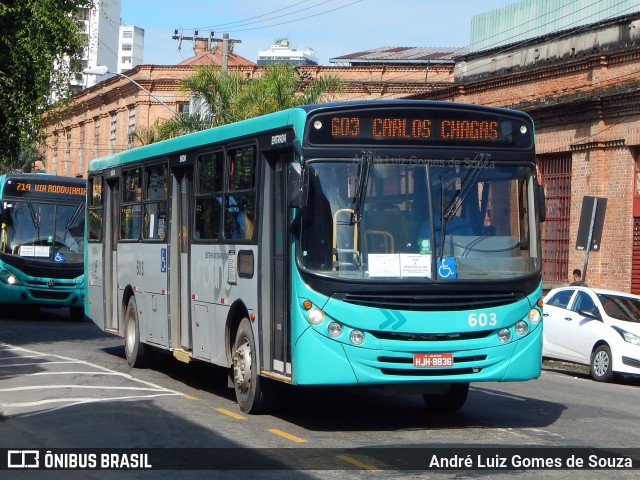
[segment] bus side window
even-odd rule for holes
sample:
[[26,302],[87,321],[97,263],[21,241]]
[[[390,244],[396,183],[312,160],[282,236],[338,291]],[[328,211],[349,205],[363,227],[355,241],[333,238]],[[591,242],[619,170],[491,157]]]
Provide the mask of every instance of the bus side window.
[[168,189],[168,170],[166,164],[152,166],[145,169],[146,186],[145,193],[145,203],[143,225],[143,238],[147,239],[164,240],[166,233],[167,205]]
[[224,172],[224,155],[222,151],[204,153],[198,157],[196,170],[194,239],[216,240],[220,237],[222,210],[222,196]]
[[124,240],[135,240],[139,239],[141,218],[141,205],[140,205],[142,189],[141,169],[138,168],[123,172],[122,204],[120,210],[120,238]]
[[243,240],[253,240],[255,217],[255,180],[256,150],[254,146],[244,146],[227,152],[227,188],[224,200],[224,235],[226,239]]

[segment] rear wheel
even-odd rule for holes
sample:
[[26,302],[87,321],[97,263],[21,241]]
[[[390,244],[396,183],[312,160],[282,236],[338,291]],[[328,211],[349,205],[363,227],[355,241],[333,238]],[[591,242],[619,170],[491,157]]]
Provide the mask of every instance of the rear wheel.
[[130,366],[139,368],[146,366],[146,350],[140,339],[139,324],[136,301],[133,295],[129,300],[125,316],[125,350],[126,358]]
[[614,374],[612,367],[612,357],[610,348],[606,345],[601,345],[592,353],[591,360],[591,375],[594,380],[604,382],[609,382],[613,380]]
[[452,413],[458,411],[465,404],[469,389],[469,382],[464,383],[451,383],[450,388],[448,393],[428,394],[422,395],[428,410],[433,412]]
[[242,411],[246,413],[259,413],[265,406],[265,393],[261,386],[261,380],[258,374],[257,352],[255,347],[255,343],[250,321],[245,317],[241,322],[237,331],[232,353],[233,363],[233,379],[236,397],[239,406]]

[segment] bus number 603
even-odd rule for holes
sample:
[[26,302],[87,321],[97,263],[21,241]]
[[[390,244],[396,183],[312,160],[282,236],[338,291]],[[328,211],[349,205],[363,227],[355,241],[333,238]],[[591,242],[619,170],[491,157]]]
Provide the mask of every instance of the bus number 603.
[[478,326],[482,327],[489,326],[493,326],[497,325],[497,317],[496,313],[491,312],[489,313],[470,313],[468,317],[468,323],[470,327],[474,327]]

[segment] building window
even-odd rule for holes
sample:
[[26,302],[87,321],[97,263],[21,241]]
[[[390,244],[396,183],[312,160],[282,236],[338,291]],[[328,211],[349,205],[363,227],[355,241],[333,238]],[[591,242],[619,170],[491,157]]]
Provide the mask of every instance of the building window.
[[128,123],[127,148],[130,149],[134,147],[135,131],[135,122],[136,110],[135,106],[128,109]]
[[122,51],[132,51],[132,44],[128,43],[123,43],[122,46]]
[[65,141],[66,143],[65,148],[64,171],[64,176],[69,176],[70,172],[71,154],[71,131],[66,129],[65,136]]
[[100,129],[101,127],[100,122],[100,118],[98,117],[94,119],[94,158],[97,158],[99,156],[100,134]]
[[109,148],[109,153],[111,154],[115,153],[116,149],[116,145],[117,123],[117,113],[113,113],[110,118],[110,125]]
[[189,102],[177,102],[177,111],[180,115],[181,113],[188,114],[189,112]]
[[85,134],[85,128],[83,123],[80,127],[79,139],[78,160],[78,165],[77,174],[81,177],[84,173],[84,164]]
[[571,155],[565,155],[543,156],[539,158],[539,171],[541,182],[545,189],[546,203],[546,220],[541,226],[543,257],[543,282],[566,282],[569,277],[568,263],[569,259],[569,244],[571,189],[571,176],[572,164]]
[[55,134],[54,132],[53,149],[52,158],[51,173],[56,174],[57,174],[57,166],[58,160],[57,156],[58,152],[58,136],[57,131]]
[[122,34],[122,38],[125,39],[129,39],[133,38],[133,31],[131,30],[123,30]]

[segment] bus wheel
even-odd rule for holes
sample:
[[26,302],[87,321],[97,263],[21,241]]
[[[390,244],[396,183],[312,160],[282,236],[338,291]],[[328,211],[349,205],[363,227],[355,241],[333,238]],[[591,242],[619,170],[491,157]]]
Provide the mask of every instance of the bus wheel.
[[70,316],[72,320],[76,321],[80,321],[84,319],[85,315],[84,311],[84,307],[70,307]]
[[264,394],[261,388],[257,368],[255,343],[250,322],[246,317],[241,322],[237,331],[233,349],[233,379],[236,396],[238,404],[241,410],[246,413],[256,413],[260,411],[263,406],[264,398]]
[[427,394],[422,395],[428,410],[433,412],[452,413],[458,411],[465,404],[469,389],[469,382],[464,383],[451,383],[449,393],[445,394]]
[[144,346],[140,341],[139,322],[137,311],[137,306],[134,295],[129,300],[125,316],[125,352],[127,361],[131,367],[144,367],[146,364],[145,350]]

